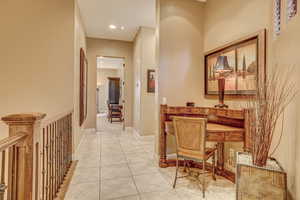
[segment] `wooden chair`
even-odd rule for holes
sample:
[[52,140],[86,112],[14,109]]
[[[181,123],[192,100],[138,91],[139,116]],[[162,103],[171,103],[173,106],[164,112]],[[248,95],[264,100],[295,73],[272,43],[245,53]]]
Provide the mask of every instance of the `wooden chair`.
[[[202,187],[203,198],[205,198],[205,181],[206,165],[207,160],[212,157],[212,176],[213,180],[216,180],[215,175],[215,156],[216,148],[206,148],[206,131],[207,119],[201,118],[178,117],[174,117],[173,121],[175,133],[176,143],[176,152],[177,156],[176,163],[176,172],[173,187],[174,189],[176,185],[177,178],[184,178],[182,177],[178,177],[179,161],[180,157],[184,161],[184,165],[186,168],[186,160],[192,160],[198,162],[202,162],[202,170],[200,174],[198,174],[196,181],[201,183]],[[201,182],[198,178],[199,175],[203,175],[202,176]]]
[[108,109],[108,116],[107,114],[108,119],[110,122],[111,124],[113,121],[113,119],[118,119],[118,122],[122,122],[123,120],[123,115],[122,111],[123,107],[122,105],[115,104],[111,104],[108,102],[107,101]]

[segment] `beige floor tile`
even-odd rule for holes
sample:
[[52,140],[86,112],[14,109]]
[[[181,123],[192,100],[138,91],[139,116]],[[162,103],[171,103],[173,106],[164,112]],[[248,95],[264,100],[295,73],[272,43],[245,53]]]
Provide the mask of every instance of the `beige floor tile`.
[[155,173],[159,172],[158,166],[155,165],[153,161],[145,161],[147,162],[130,163],[129,162],[129,167],[133,175],[139,175],[144,174]]
[[146,153],[130,153],[126,154],[126,158],[129,164],[130,163],[146,162],[150,162],[152,161],[151,158],[148,153],[144,152]]
[[69,187],[69,189],[65,198],[65,200],[99,200],[99,183],[97,182],[93,182],[95,183],[83,183],[71,185],[71,187]]
[[114,199],[112,200],[141,200],[140,196],[136,195],[132,196],[123,197]]
[[96,159],[92,159],[89,157],[85,157],[81,159],[80,159],[78,163],[76,168],[91,168],[100,167],[100,158]]
[[152,192],[161,191],[165,191],[171,189],[171,187],[169,183],[158,173],[155,173],[151,174],[146,174],[135,176],[134,177],[135,182],[139,192],[142,193]]
[[118,164],[126,164],[127,162],[125,155],[122,153],[120,154],[116,154],[106,155],[102,155],[101,158],[101,166],[108,166]]
[[105,146],[107,147],[103,146],[101,148],[101,154],[104,155],[102,154],[116,153],[120,153],[122,152],[123,154],[123,151],[120,145],[116,145],[111,146]]
[[122,149],[126,154],[131,153],[139,153],[143,154],[141,153],[146,153],[146,151],[144,147],[139,145],[131,145],[133,146],[122,147]]
[[138,194],[136,187],[132,178],[118,178],[120,179],[115,179],[105,180],[101,181],[101,200],[105,200],[110,199],[125,197]]
[[113,165],[105,166],[101,167],[101,180],[108,179],[114,179],[118,178],[131,177],[132,175],[130,170],[127,164],[116,164],[118,165]]
[[141,200],[181,200],[175,190],[171,190],[167,191],[159,192],[146,193],[142,193],[141,196]]
[[100,151],[98,152],[81,152],[77,154],[75,154],[74,159],[80,160],[83,159],[94,159],[92,160],[97,159],[99,160],[100,152]]
[[[165,168],[159,168],[157,159],[154,155],[154,137],[144,136],[138,136],[131,130],[121,131],[122,125],[115,123],[111,124],[106,122],[106,119],[97,120],[98,125],[101,124],[101,131],[96,133],[93,131],[87,131],[75,156],[79,161],[67,195],[66,200],[157,200],[197,200],[202,199],[202,192],[195,182],[188,179],[178,179],[177,185],[175,189],[172,188],[175,172],[175,167]],[[217,181],[212,181],[210,175],[207,179],[206,200],[235,200],[235,185],[221,177],[217,177]]]
[[71,183],[72,184],[84,183],[91,182],[95,182],[99,181],[99,174],[100,169],[98,167],[96,168],[77,168],[74,173]]

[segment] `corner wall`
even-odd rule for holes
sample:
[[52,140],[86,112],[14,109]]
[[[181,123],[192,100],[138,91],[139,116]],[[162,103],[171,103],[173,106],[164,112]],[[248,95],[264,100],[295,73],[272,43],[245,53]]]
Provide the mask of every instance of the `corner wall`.
[[74,49],[74,119],[74,125],[73,123],[74,129],[74,147],[76,148],[80,142],[80,141],[82,139],[84,128],[79,126],[79,104],[80,72],[80,50],[82,47],[86,53],[86,34],[85,29],[78,5],[77,0],[75,0],[75,24]]
[[155,93],[147,93],[147,70],[150,69],[157,70],[157,67],[155,57],[155,44],[156,46],[155,37],[155,30],[151,28],[141,27],[139,31],[136,36],[134,43],[134,54],[133,58],[134,66],[134,129],[141,135],[152,135],[157,132],[156,129],[156,122],[155,118],[156,112],[155,113],[156,108]]
[[[0,98],[0,117],[13,113],[32,112],[38,112],[47,113],[47,119],[51,118],[68,110],[73,109],[74,93],[74,0],[60,0],[22,1],[11,0],[0,2],[0,11],[1,15],[0,22],[1,25],[0,40],[1,47],[0,52],[0,91],[2,98]],[[8,131],[7,126],[0,122],[0,134],[1,138],[7,136]]]
[[124,98],[125,100],[125,127],[132,127],[132,114],[133,106],[132,108],[133,96],[133,66],[132,62],[133,52],[133,43],[129,42],[113,40],[99,39],[91,38],[87,38],[87,47],[88,69],[88,114],[87,119],[84,124],[84,128],[96,128],[96,115],[97,111],[96,104],[96,98],[97,76],[97,62],[96,60],[97,56],[106,56],[121,57],[125,58],[125,78],[124,76],[125,86]]
[[203,101],[203,76],[201,76],[203,70],[201,66],[203,66],[203,40],[204,4],[196,1],[188,0],[160,0],[160,31],[159,38],[160,42],[159,51],[159,103],[161,103],[163,97],[167,97],[167,104],[170,105],[184,106],[189,101],[195,102],[197,105],[201,105]]

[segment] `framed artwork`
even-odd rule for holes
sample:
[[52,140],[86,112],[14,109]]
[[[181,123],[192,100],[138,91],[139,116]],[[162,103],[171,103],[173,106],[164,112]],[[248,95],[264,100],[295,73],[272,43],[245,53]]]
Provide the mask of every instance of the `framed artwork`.
[[88,87],[87,89],[88,73],[88,64],[87,59],[84,51],[81,47],[80,52],[80,93],[79,98],[80,96],[79,105],[79,125],[81,126],[84,122],[86,120],[87,114],[87,93]]
[[225,74],[222,73],[222,76],[225,76],[225,96],[236,96],[238,97],[255,95],[258,81],[265,80],[266,52],[266,32],[267,31],[263,30],[256,33],[246,37],[230,43],[221,47],[211,51],[205,54],[205,96],[216,96],[219,94],[218,81],[220,74],[216,69],[217,63],[219,57],[226,58],[226,67],[227,69]]
[[298,7],[297,3],[297,0],[287,0],[287,19],[290,20],[297,14],[297,5]]
[[150,69],[148,70],[147,71],[147,92],[150,93],[155,93],[155,83],[156,75],[155,70]]

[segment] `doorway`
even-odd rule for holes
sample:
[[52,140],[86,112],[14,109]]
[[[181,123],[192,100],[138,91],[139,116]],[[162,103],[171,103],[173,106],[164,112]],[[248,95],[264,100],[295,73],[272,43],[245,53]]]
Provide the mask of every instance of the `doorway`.
[[[125,112],[124,85],[125,87],[124,75],[125,59],[121,57],[101,56],[97,56],[97,93],[96,98],[97,106],[97,118],[101,117],[106,118],[109,123],[120,124],[125,127],[124,119],[125,117]],[[97,130],[101,130],[101,124],[97,124]]]

